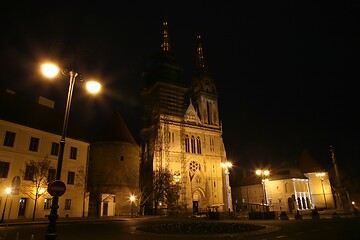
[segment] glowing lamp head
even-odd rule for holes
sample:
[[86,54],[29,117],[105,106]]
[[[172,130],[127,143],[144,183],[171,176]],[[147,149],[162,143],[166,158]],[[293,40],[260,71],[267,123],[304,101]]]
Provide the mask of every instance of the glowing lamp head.
[[59,68],[56,65],[49,63],[45,64],[43,64],[41,68],[43,73],[46,77],[51,78],[55,77],[58,73],[59,72]]
[[99,82],[95,81],[89,81],[86,83],[86,87],[89,92],[93,94],[94,94],[98,93],[101,89],[101,84]]
[[223,167],[227,167],[228,168],[232,167],[232,163],[228,162],[224,162],[226,163],[221,163],[222,168]]

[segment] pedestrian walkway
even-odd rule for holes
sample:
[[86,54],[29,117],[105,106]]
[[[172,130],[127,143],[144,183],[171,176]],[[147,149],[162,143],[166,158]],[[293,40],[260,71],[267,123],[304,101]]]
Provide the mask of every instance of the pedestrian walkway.
[[[148,215],[144,216],[140,216],[132,218],[129,216],[107,216],[98,218],[94,217],[69,217],[59,218],[56,222],[71,222],[82,221],[80,222],[89,221],[95,222],[100,221],[126,221],[137,218],[152,218],[167,217],[165,216],[151,216]],[[349,212],[351,213],[346,213],[342,210],[331,209],[329,210],[324,210],[318,211],[319,215],[319,219],[328,219],[343,218],[360,217],[359,213]],[[22,224],[48,224],[49,220],[46,218],[37,218],[33,221],[30,219],[25,219],[11,219],[7,221],[0,223],[0,227],[2,226],[6,226]],[[299,212],[301,216],[301,220],[309,219],[313,219],[311,214],[311,210],[307,211],[303,211]],[[246,214],[240,214],[232,217],[231,220],[244,220],[253,221],[249,220]],[[297,213],[287,213],[288,220],[298,220],[295,216]],[[229,220],[229,218],[224,217],[220,217],[220,220]],[[281,220],[278,216],[276,220]],[[276,215],[280,216],[280,213]]]

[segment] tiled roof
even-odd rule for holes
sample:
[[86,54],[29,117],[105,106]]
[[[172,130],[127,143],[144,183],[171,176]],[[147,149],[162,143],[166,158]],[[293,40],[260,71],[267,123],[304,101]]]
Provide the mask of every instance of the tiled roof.
[[95,138],[95,142],[105,141],[112,142],[125,142],[134,144],[138,145],[137,144],[133,137],[119,112],[114,112],[113,114],[103,128]]

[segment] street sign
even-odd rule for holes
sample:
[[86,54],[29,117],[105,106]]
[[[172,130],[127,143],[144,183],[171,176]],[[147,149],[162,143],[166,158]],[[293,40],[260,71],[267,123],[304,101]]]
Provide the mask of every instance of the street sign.
[[61,196],[65,193],[66,189],[66,187],[65,183],[59,180],[56,180],[49,184],[47,191],[52,196]]

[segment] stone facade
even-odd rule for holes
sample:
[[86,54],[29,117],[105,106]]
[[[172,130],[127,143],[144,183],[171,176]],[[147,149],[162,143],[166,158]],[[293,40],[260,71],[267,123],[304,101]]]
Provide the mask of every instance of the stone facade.
[[[217,93],[213,79],[206,69],[202,45],[200,36],[196,52],[196,66],[190,88],[184,85],[183,70],[176,62],[172,55],[168,35],[167,22],[163,22],[164,37],[160,53],[150,67],[143,72],[146,84],[143,94],[145,106],[145,111],[144,115],[145,125],[142,130],[140,183],[144,184],[152,181],[153,173],[162,169],[169,170],[180,187],[180,197],[178,201],[178,208],[189,213],[197,213],[212,210],[225,212],[227,199],[225,191],[225,175],[221,163],[226,162],[227,158],[222,136],[222,128],[219,116]],[[167,208],[167,206],[154,206],[155,202],[145,202],[145,208]]]

